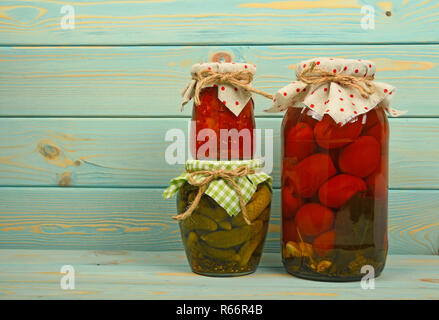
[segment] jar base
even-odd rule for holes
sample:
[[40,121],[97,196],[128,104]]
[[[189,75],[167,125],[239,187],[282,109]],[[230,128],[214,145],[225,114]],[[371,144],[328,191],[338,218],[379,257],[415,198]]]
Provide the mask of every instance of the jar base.
[[253,273],[257,270],[246,271],[244,272],[234,273],[211,273],[207,272],[205,273],[197,271],[192,270],[193,273],[203,276],[210,277],[236,277],[248,275]]
[[[323,282],[357,282],[361,281],[365,274],[350,276],[349,276],[337,277],[339,276],[329,277],[322,274],[314,273],[312,274],[291,271],[284,265],[285,269],[287,273],[295,277],[308,280]],[[380,269],[376,271],[375,278],[379,277],[381,274],[384,268],[380,268]]]

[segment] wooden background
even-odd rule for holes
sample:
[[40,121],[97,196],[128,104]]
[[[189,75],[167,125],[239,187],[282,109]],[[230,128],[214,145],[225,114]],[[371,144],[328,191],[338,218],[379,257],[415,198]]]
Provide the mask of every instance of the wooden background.
[[[272,93],[294,79],[294,65],[302,60],[318,56],[372,59],[378,64],[377,80],[392,83],[398,89],[393,107],[410,111],[403,117],[391,120],[389,240],[391,254],[439,254],[439,3],[434,0],[363,1],[359,0],[276,1],[149,0],[41,1],[20,1],[0,1],[0,249],[67,249],[177,250],[182,248],[176,224],[171,218],[175,211],[175,200],[161,200],[161,193],[171,178],[182,170],[182,166],[170,166],[164,162],[165,133],[168,128],[186,129],[191,107],[179,113],[180,92],[189,78],[189,68],[193,63],[208,61],[216,54],[230,55],[234,61],[256,63],[259,70],[254,85]],[[267,252],[279,252],[280,208],[279,185],[279,131],[282,114],[266,116],[263,112],[270,102],[258,96],[255,100],[258,128],[274,128],[275,148],[274,174],[275,193]],[[71,4],[76,12],[75,30],[61,30],[61,6]],[[360,25],[364,4],[375,8],[375,30],[363,30]]]

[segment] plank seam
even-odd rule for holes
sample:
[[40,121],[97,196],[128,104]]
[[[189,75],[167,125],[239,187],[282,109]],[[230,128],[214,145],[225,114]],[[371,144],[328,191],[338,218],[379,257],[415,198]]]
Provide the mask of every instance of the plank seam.
[[[141,115],[136,116],[130,115],[0,115],[0,119],[10,119],[14,120],[27,119],[44,119],[48,118],[53,119],[70,119],[74,118],[83,119],[170,119],[168,120],[177,119],[191,119],[191,115],[178,115],[172,114],[170,115],[149,115],[145,116]],[[398,117],[388,117],[389,120],[396,119],[438,119],[439,115],[435,116],[421,116],[419,115],[415,116],[406,115]],[[262,119],[276,119],[283,118],[284,114],[280,113],[277,115],[255,115],[255,118]]]
[[[170,185],[156,186],[146,186],[142,187],[138,186],[92,186],[63,186],[63,187],[56,185],[15,185],[17,186],[11,185],[0,185],[0,189],[4,189],[8,188],[13,189],[17,188],[40,189],[48,188],[51,189],[70,189],[68,190],[77,189],[94,189],[98,190],[100,189],[104,190],[109,189],[121,189],[121,190],[125,189],[136,190],[134,189],[143,190],[163,190]],[[439,188],[389,188],[388,191],[420,191],[425,192],[432,191],[436,192],[439,191]],[[282,187],[273,186],[273,190],[280,190]]]
[[423,41],[415,42],[354,42],[350,43],[344,42],[289,42],[281,43],[277,42],[259,43],[238,43],[234,42],[228,43],[190,43],[192,42],[184,43],[149,43],[127,44],[122,43],[114,44],[67,44],[19,44],[11,43],[0,44],[0,48],[3,47],[154,47],[168,47],[172,46],[177,47],[185,47],[189,46],[194,47],[225,46],[229,46],[233,47],[238,46],[318,46],[325,45],[344,46],[348,45],[357,46],[362,46],[379,45],[383,46],[400,45],[438,45],[439,41]]

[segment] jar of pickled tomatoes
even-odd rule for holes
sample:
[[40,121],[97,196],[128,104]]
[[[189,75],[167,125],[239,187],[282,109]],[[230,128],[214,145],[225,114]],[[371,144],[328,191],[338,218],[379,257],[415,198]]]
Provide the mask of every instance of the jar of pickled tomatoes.
[[393,116],[403,114],[389,106],[395,88],[387,84],[374,81],[376,67],[372,61],[324,58],[316,58],[299,63],[295,68],[298,80],[279,90],[273,99],[273,106],[267,111],[276,112],[287,110],[282,123],[282,235],[281,240],[283,264],[290,274],[307,279],[329,281],[358,281],[367,273],[373,271],[375,276],[379,276],[384,267],[388,248],[387,234],[389,127],[386,112]]
[[[254,131],[255,127],[254,114],[254,104],[251,92],[245,88],[250,85],[256,70],[255,65],[248,63],[220,62],[211,62],[209,63],[201,63],[193,65],[191,69],[192,80],[183,91],[183,106],[194,97],[194,102],[191,127],[191,153],[193,158],[200,160],[243,160],[252,159],[254,154]],[[237,84],[242,82],[243,86]]]

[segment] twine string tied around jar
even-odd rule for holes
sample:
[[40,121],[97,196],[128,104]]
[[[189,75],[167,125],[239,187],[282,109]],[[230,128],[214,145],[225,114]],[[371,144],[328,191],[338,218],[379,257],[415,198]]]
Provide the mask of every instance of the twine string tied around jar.
[[249,84],[253,81],[253,74],[247,70],[243,70],[234,72],[224,73],[218,73],[207,69],[203,69],[196,73],[193,77],[194,80],[197,80],[194,96],[194,101],[196,105],[200,105],[200,93],[202,88],[214,84],[230,84],[234,86],[263,96],[270,99],[274,99],[272,95],[260,90],[253,87]]
[[[191,172],[189,176],[188,181],[191,185],[199,187],[198,193],[193,201],[187,210],[183,213],[173,217],[174,219],[179,220],[183,220],[189,217],[198,206],[202,196],[211,182],[216,179],[221,178],[232,185],[238,196],[244,220],[247,224],[251,224],[251,223],[248,217],[244,199],[239,186],[233,178],[242,177],[254,173],[254,170],[250,170],[247,166],[242,166],[232,170],[217,170],[211,171],[207,170],[203,170]],[[195,175],[203,175],[204,179],[199,182],[195,181]]]
[[318,67],[315,61],[302,71],[302,73],[298,76],[298,80],[308,84],[318,84],[331,82],[335,82],[345,86],[349,86],[355,88],[359,92],[362,97],[366,99],[375,92],[375,88],[373,84],[374,77],[358,77],[347,75],[340,73],[333,73],[324,70]]

